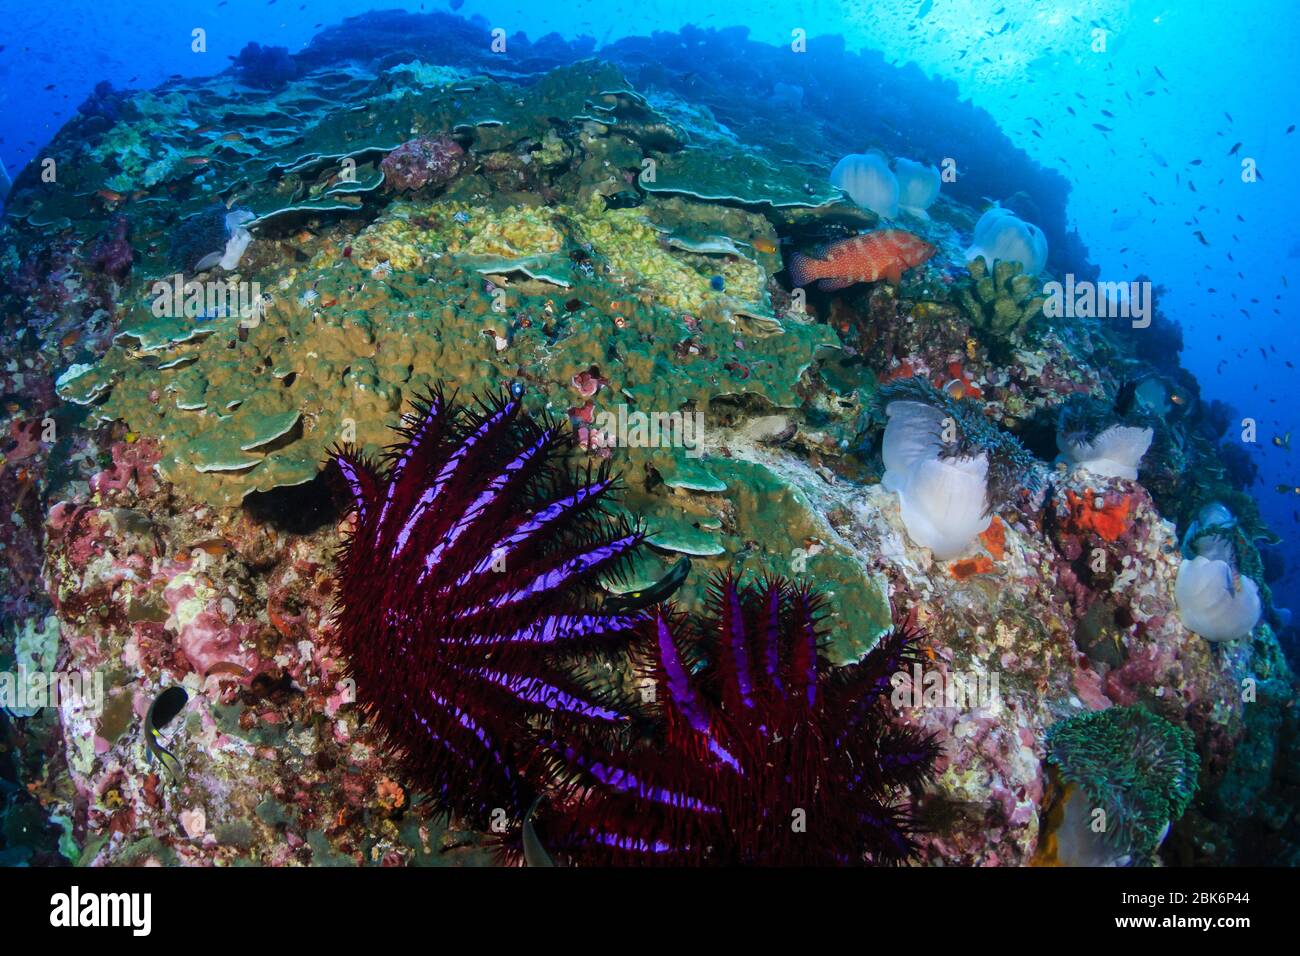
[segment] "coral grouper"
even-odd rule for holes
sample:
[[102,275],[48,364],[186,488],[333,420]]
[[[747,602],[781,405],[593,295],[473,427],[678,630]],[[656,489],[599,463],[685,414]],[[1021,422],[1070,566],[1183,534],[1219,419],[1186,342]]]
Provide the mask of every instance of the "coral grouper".
[[615,572],[642,535],[604,517],[599,506],[614,480],[605,474],[573,479],[556,461],[571,439],[557,428],[523,417],[517,400],[494,400],[472,410],[434,393],[403,430],[406,441],[393,449],[382,471],[350,450],[339,450],[333,458],[351,490],[356,509],[355,526],[340,555],[337,602],[338,636],[349,659],[358,697],[421,787],[443,808],[464,813],[481,826],[498,809],[517,819],[532,799],[520,777],[522,732],[532,720],[548,725],[571,719],[598,726],[621,718],[551,658],[556,652],[609,644],[630,633],[642,615],[592,613],[576,588],[602,573]]
[[921,265],[934,256],[935,247],[907,231],[887,228],[825,245],[812,256],[797,253],[790,257],[788,271],[795,286],[805,286],[815,281],[823,291],[834,291],[861,282],[875,282],[883,279],[898,285],[905,270]]

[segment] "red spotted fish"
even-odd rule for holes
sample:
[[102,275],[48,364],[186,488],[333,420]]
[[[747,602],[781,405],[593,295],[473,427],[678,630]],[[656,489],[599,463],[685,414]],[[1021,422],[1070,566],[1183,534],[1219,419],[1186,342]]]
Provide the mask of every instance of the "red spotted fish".
[[905,270],[921,265],[936,253],[935,247],[907,231],[895,229],[883,229],[827,244],[807,255],[797,253],[790,257],[787,268],[795,286],[805,286],[820,279],[818,287],[825,291],[841,289],[860,282],[875,282],[883,279],[898,285]]

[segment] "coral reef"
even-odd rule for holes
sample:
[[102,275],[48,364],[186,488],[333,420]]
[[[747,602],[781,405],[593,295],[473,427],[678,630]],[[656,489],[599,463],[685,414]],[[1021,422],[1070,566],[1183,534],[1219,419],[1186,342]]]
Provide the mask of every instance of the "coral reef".
[[118,217],[113,222],[110,231],[103,236],[95,246],[91,254],[91,261],[94,268],[110,276],[119,282],[123,281],[131,268],[133,257],[133,251],[128,239],[129,223],[125,217]]
[[273,89],[280,88],[297,76],[298,68],[286,47],[278,46],[264,46],[251,40],[234,59],[234,67],[237,73],[244,82],[252,86]]
[[[254,48],[216,76],[172,78],[150,91],[97,91],[44,150],[60,170],[44,184],[34,167],[17,175],[0,224],[0,671],[21,659],[104,675],[105,707],[98,715],[65,707],[0,721],[0,859],[88,864],[481,865],[517,839],[531,816],[544,847],[563,862],[1257,863],[1300,860],[1295,687],[1269,589],[1277,539],[1245,489],[1251,472],[1231,425],[1238,412],[1206,401],[1180,365],[1178,319],[1157,306],[1146,328],[1044,313],[1047,282],[1097,274],[1065,218],[1066,179],[1031,162],[952,86],[813,37],[819,55],[799,58],[739,33],[690,29],[593,43],[510,36],[509,66],[491,52],[486,27],[451,15],[384,11],[322,31],[299,53]],[[546,505],[584,492],[597,512],[537,544],[533,572],[622,545],[625,560],[569,569],[552,592],[458,618],[457,611],[527,585],[529,558],[458,581]],[[868,143],[891,155],[914,254],[875,259],[879,214],[847,200],[830,184],[835,161]],[[1125,767],[1073,779],[1045,757],[1073,738],[1100,739],[1101,715],[1143,708],[1179,728],[1109,716],[1156,788],[1121,787]],[[756,718],[739,698],[744,647],[794,650],[815,631],[816,733],[768,734],[794,715],[792,656],[778,657],[779,687],[749,657]],[[1178,593],[1182,568],[1222,561],[1208,610],[1256,588],[1259,621],[1219,643]],[[1098,847],[1071,837],[1094,808],[1087,786],[1114,799],[1136,845]],[[609,625],[608,637],[485,648],[542,621]],[[160,694],[183,688],[186,706],[158,735],[180,770],[149,762],[146,720]],[[402,418],[439,380],[510,397]],[[790,760],[830,788],[792,804],[766,760]],[[604,759],[700,805],[593,778]],[[932,198],[933,175],[906,158],[962,155],[962,175]],[[914,777],[887,762],[889,741],[933,741]],[[158,283],[194,282],[197,309],[155,310]],[[1202,765],[1199,796],[1163,783],[1193,746]],[[773,835],[760,848],[715,831],[716,800],[748,831]],[[809,286],[799,264],[810,250],[853,251]],[[1111,427],[1152,430],[1146,449],[1095,447]],[[401,547],[373,535],[399,533],[443,469],[453,467]],[[854,693],[881,737],[842,737]],[[644,596],[671,590],[677,608],[641,621]],[[844,111],[845,94],[874,89],[873,110]],[[728,630],[719,595],[739,601],[744,627]],[[878,776],[863,787],[831,743]],[[740,97],[757,70],[784,83]],[[531,478],[509,468],[542,441]],[[794,808],[807,811],[804,841],[788,832]],[[742,782],[709,742],[750,770]],[[916,627],[894,621],[891,605],[914,612]]]
[[430,185],[443,186],[461,172],[465,163],[465,153],[459,143],[447,136],[423,137],[406,142],[388,154],[380,164],[387,185],[395,191],[417,190]]
[[1000,346],[1005,342],[1023,340],[1035,319],[1042,315],[1044,297],[1030,275],[1025,272],[1019,262],[999,260],[990,269],[982,257],[969,262],[970,282],[959,287],[958,302],[976,330],[1000,353],[1006,350]]

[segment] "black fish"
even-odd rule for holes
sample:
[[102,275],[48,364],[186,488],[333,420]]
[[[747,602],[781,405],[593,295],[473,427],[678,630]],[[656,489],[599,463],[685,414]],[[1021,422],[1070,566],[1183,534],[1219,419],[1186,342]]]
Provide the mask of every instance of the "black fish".
[[1228,155],[1234,155],[1238,152],[1239,148],[1243,145],[1242,142],[1238,142],[1229,150]]
[[151,759],[156,758],[173,778],[179,774],[180,762],[171,752],[162,746],[159,731],[174,719],[188,703],[188,694],[182,687],[172,686],[160,693],[151,704],[145,718],[144,726],[146,749]]
[[1116,394],[1113,406],[1116,412],[1122,416],[1127,415],[1133,406],[1136,396],[1137,380],[1128,380],[1121,387]]
[[644,199],[638,191],[628,190],[609,195],[601,195],[606,209],[619,209],[636,208],[643,204]]
[[663,578],[647,588],[618,595],[607,597],[603,603],[602,610],[607,613],[619,612],[642,609],[666,601],[684,583],[691,569],[691,560],[683,555]]

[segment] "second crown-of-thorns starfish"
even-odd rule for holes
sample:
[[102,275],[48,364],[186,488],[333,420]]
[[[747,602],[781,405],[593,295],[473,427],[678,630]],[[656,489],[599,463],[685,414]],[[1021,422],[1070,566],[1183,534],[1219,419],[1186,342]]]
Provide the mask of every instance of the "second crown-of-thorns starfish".
[[406,440],[393,447],[381,467],[349,449],[337,449],[332,458],[351,491],[356,522],[339,555],[336,621],[358,699],[406,767],[417,788],[427,791],[440,809],[464,815],[471,825],[482,826],[499,810],[518,820],[532,796],[519,771],[528,754],[529,726],[562,727],[569,719],[596,726],[620,724],[624,718],[562,660],[564,654],[620,645],[644,616],[639,612],[601,614],[588,602],[597,575],[618,572],[643,535],[606,516],[600,505],[616,481],[604,470],[575,477],[559,461],[573,439],[564,429],[523,415],[517,398],[496,398],[469,408],[438,392],[431,394],[399,430]]
[[[746,588],[728,574],[712,581],[709,614],[703,619],[688,618],[660,605],[642,627],[649,665],[643,689],[652,686],[663,720],[655,739],[612,748],[575,737],[540,737],[562,794],[545,826],[548,847],[575,861],[595,864],[850,865],[902,863],[914,856],[914,821],[904,794],[931,776],[939,748],[933,739],[892,722],[887,707],[892,676],[918,662],[916,643],[921,634],[910,620],[901,620],[860,663],[835,669],[818,656],[824,603],[817,593],[776,578]],[[709,662],[700,670],[692,665],[699,647],[705,648]]]

